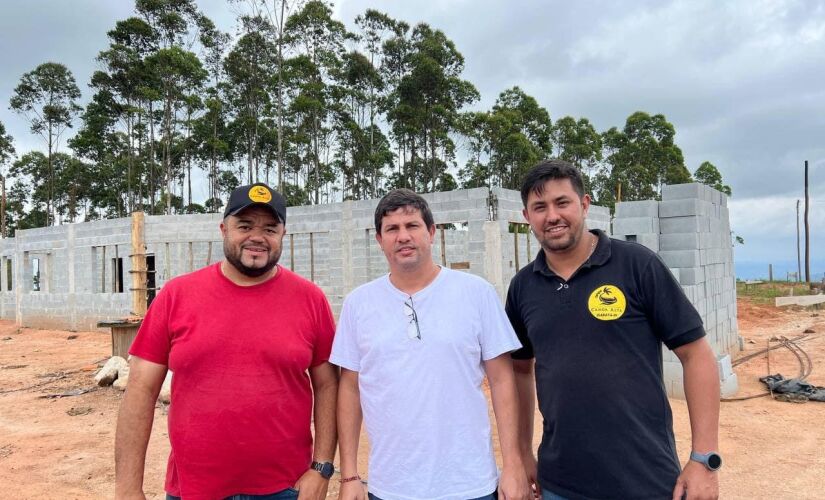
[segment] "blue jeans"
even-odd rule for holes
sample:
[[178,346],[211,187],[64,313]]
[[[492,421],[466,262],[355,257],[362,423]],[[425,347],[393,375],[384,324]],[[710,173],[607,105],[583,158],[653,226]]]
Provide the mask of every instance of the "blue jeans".
[[[471,500],[496,500],[497,498],[497,492],[492,493],[492,494],[481,497],[474,499],[468,499]],[[377,497],[371,493],[368,493],[368,496],[369,500],[382,500],[378,497]]]
[[[228,497],[224,500],[296,500],[298,497],[298,491],[293,488],[287,488],[287,489],[274,493],[261,495],[239,494]],[[167,493],[166,500],[181,500],[181,497],[172,496]]]
[[542,500],[569,500],[565,497],[563,497],[554,493],[550,492],[549,490],[543,489],[542,490]]

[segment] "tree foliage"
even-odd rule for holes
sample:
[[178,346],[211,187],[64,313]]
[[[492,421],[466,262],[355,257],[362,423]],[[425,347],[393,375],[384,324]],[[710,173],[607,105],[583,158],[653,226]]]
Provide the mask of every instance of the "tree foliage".
[[[542,103],[518,86],[503,90],[489,109],[471,108],[481,97],[474,84],[464,78],[465,57],[446,33],[426,23],[412,25],[371,8],[355,18],[352,31],[334,16],[332,5],[322,0],[231,0],[238,15],[235,35],[223,33],[200,11],[195,0],[136,0],[134,15],[117,22],[108,33],[108,45],[96,56],[97,68],[87,85],[91,91],[83,108],[77,105],[81,94],[68,67],[49,61],[22,76],[9,104],[46,143],[46,152],[33,151],[16,158],[12,140],[0,123],[0,225],[3,236],[16,228],[127,215],[135,209],[155,213],[219,212],[228,193],[239,184],[262,181],[278,187],[291,205],[374,198],[397,186],[424,192],[483,186],[517,189],[527,169],[552,155],[577,164],[597,202],[611,207],[616,201],[658,197],[662,184],[691,181],[672,126],[662,114],[633,113],[623,126],[599,133],[587,118],[561,117],[554,122]],[[697,180],[729,193],[717,168],[706,161],[694,173]],[[67,141],[72,153],[60,150],[61,138],[78,117],[78,132]]]

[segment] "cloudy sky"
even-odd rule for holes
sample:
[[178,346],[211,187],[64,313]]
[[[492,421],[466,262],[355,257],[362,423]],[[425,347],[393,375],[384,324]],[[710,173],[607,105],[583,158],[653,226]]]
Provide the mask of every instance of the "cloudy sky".
[[[692,172],[704,160],[714,163],[732,188],[731,225],[747,244],[735,248],[739,275],[752,275],[772,261],[782,275],[786,266],[796,267],[796,199],[803,199],[803,161],[809,159],[812,272],[825,272],[825,12],[825,0],[686,0],[580,1],[516,0],[441,0],[352,0],[335,2],[336,17],[352,28],[355,16],[372,7],[411,24],[425,22],[447,34],[466,58],[465,78],[475,84],[483,97],[478,108],[488,108],[502,90],[517,85],[538,99],[554,120],[564,116],[587,117],[601,131],[624,124],[626,117],[637,110],[664,114],[677,130],[676,139]],[[14,138],[18,153],[44,148],[19,117],[8,110],[8,100],[21,75],[45,61],[61,62],[71,68],[86,99],[90,94],[87,84],[98,52],[107,46],[106,31],[131,14],[133,3],[127,0],[11,0],[0,3],[0,119]],[[197,4],[222,28],[233,33],[237,7],[220,0],[200,0]]]

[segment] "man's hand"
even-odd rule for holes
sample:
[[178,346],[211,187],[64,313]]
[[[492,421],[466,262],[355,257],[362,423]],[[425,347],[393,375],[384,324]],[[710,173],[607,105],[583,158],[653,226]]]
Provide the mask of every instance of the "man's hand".
[[681,500],[685,498],[688,500],[716,500],[719,496],[718,472],[708,470],[703,464],[689,459],[677,480],[673,493],[673,500]]
[[367,500],[367,495],[366,490],[363,484],[360,480],[353,480],[341,484],[341,487],[339,491],[339,500]]
[[499,481],[498,488],[498,498],[501,500],[532,500],[533,496],[531,492],[530,483],[526,474],[523,468],[505,468],[502,471]]
[[522,458],[526,475],[532,490],[533,498],[541,498],[541,489],[537,477],[537,461],[532,452],[524,454]]
[[325,500],[329,484],[329,480],[324,478],[320,473],[310,468],[299,478],[294,487],[299,493],[298,500]]

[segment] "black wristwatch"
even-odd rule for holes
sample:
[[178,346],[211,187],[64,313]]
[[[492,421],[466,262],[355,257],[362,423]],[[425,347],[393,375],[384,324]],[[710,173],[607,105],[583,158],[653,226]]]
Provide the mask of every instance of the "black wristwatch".
[[319,462],[313,461],[311,464],[311,468],[319,473],[322,477],[326,479],[330,479],[334,472],[334,467],[333,463],[329,462]]
[[722,459],[720,455],[715,452],[711,452],[704,454],[702,454],[692,451],[689,459],[703,464],[708,470],[712,471],[716,471],[720,469],[722,465]]

